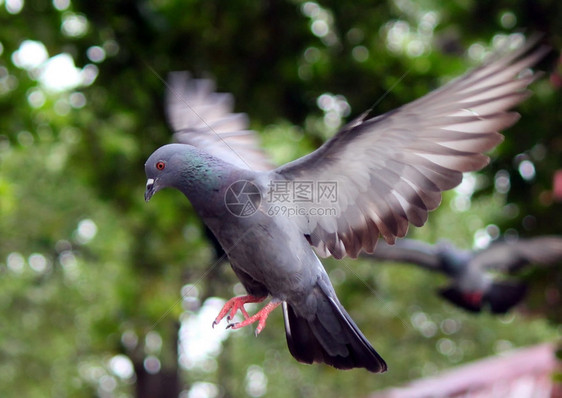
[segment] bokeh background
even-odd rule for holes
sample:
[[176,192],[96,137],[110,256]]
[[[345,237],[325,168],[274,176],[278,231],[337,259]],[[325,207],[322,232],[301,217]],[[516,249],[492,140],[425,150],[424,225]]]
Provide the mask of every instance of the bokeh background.
[[562,233],[562,66],[557,49],[562,46],[562,3],[558,0],[479,1],[475,0],[300,1],[188,0],[125,1],[45,0],[1,0],[0,5],[0,392],[3,397],[280,397],[293,396],[324,397],[360,396],[463,363],[518,347],[559,339],[562,333],[562,267],[528,269],[518,276],[529,283],[530,293],[523,304],[504,316],[466,314],[433,294],[447,279],[414,267],[364,261],[324,261],[343,304],[389,365],[389,372],[377,376],[361,370],[339,371],[322,365],[308,366],[295,362],[286,348],[281,310],[271,316],[266,329],[255,339],[252,330],[225,331],[222,324],[213,330],[210,324],[224,300],[243,291],[226,262],[217,262],[217,253],[187,200],[176,191],[162,191],[148,204],[144,204],[144,161],[154,149],[172,139],[163,112],[164,81],[169,70],[190,70],[195,76],[216,78],[218,90],[235,94],[237,111],[247,112],[268,153],[280,164],[309,152],[333,135],[341,124],[374,105],[378,114],[415,99],[482,62],[486,55],[509,41],[540,31],[555,51],[540,66],[545,75],[531,87],[535,95],[517,108],[523,118],[505,133],[506,140],[491,154],[492,164],[481,172],[467,175],[461,187],[444,195],[443,203],[423,228],[412,230],[409,237],[435,242],[445,237],[462,248],[482,248],[502,235],[511,238]]

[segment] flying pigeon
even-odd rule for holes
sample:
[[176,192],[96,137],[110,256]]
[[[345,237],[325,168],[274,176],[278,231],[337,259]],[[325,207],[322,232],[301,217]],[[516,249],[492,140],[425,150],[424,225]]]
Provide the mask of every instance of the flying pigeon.
[[[256,334],[261,332],[271,311],[282,305],[289,351],[298,361],[306,363],[325,363],[340,369],[364,368],[372,372],[384,372],[388,367],[351,318],[340,302],[318,256],[356,257],[361,250],[371,254],[380,235],[389,243],[406,234],[409,222],[419,227],[425,223],[429,211],[439,207],[441,192],[459,185],[463,172],[481,169],[490,160],[481,153],[495,147],[503,138],[499,132],[517,122],[518,114],[506,111],[530,95],[525,89],[534,79],[531,73],[523,73],[545,55],[547,48],[528,44],[506,56],[484,65],[413,102],[380,116],[372,116],[369,111],[355,119],[314,152],[275,169],[260,147],[256,134],[248,129],[248,118],[243,114],[232,114],[232,96],[216,93],[212,81],[190,79],[187,74],[173,74],[169,80],[166,109],[177,143],[165,145],[154,152],[144,165],[147,178],[145,197],[146,202],[159,190],[170,187],[180,190],[216,237],[227,254],[232,268],[249,294],[228,300],[213,325],[226,316],[228,321],[240,310],[245,320],[227,325],[235,330],[257,321]],[[270,300],[258,313],[249,316],[243,304],[263,301]]]
[[451,279],[451,284],[447,287],[439,290],[440,295],[454,304],[472,312],[479,312],[488,306],[492,313],[504,313],[521,301],[526,293],[526,286],[522,283],[506,280],[496,280],[490,275],[490,271],[505,273],[512,273],[527,265],[550,265],[562,262],[562,237],[554,236],[543,236],[526,239],[518,239],[514,241],[503,240],[494,242],[486,248],[474,251],[459,249],[447,241],[441,241],[434,245],[411,239],[398,240],[395,245],[379,244],[373,254],[363,256],[367,258],[415,264],[432,271],[443,273]]

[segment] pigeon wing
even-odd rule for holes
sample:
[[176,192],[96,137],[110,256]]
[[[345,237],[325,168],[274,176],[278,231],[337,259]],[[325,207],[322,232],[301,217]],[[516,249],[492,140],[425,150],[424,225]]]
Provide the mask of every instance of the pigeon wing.
[[385,242],[379,243],[372,254],[365,254],[361,257],[381,260],[397,262],[414,264],[433,271],[441,271],[440,260],[434,245],[423,242],[410,239],[398,239],[394,245],[390,245]]
[[522,73],[544,56],[549,48],[532,45],[524,46],[508,55],[478,68],[413,102],[382,115],[370,118],[366,113],[342,129],[331,139],[312,153],[278,168],[272,174],[272,178],[300,184],[306,182],[335,186],[338,196],[320,197],[322,193],[318,188],[314,211],[301,212],[295,219],[319,255],[341,258],[347,255],[355,258],[361,250],[371,253],[380,234],[389,244],[406,234],[409,222],[419,227],[427,221],[428,213],[440,204],[442,191],[453,188],[461,182],[462,173],[482,169],[490,160],[482,153],[496,146],[504,138],[499,132],[515,123],[519,114],[506,111],[530,95],[525,89],[534,79],[532,73]]
[[494,243],[489,247],[478,252],[471,262],[470,266],[484,270],[489,269],[508,272],[513,272],[526,265],[532,264],[543,265],[550,265],[558,262],[562,262],[562,237],[556,236],[543,236],[539,237],[526,239],[519,239],[513,242],[505,241]]
[[175,132],[174,137],[175,141],[198,147],[219,158],[241,168],[259,171],[272,169],[273,165],[261,148],[257,134],[249,129],[249,121],[247,115],[242,113],[233,113],[234,100],[232,95],[227,93],[216,93],[215,83],[208,79],[192,79],[188,72],[175,72],[170,74],[167,83],[166,104],[165,108],[169,124]]

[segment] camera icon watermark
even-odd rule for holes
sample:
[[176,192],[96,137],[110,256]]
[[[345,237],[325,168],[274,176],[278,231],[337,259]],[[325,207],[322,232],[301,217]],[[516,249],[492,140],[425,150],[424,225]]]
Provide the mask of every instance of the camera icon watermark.
[[[271,180],[266,188],[261,188],[253,182],[245,180],[239,180],[230,185],[225,192],[225,205],[229,212],[238,217],[250,217],[260,209],[269,216],[284,216],[288,217],[303,216],[337,216],[338,185],[336,181],[312,181],[290,180]],[[261,190],[266,190],[265,194]]]
[[230,185],[225,192],[225,203],[226,207],[230,213],[238,217],[248,217],[256,213],[260,206],[262,199],[262,195],[257,185],[256,185],[249,181],[243,180],[239,180]]

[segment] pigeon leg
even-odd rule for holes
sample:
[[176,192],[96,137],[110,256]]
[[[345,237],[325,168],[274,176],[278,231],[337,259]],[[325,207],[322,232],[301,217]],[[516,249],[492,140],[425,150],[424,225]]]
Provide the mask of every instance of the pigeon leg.
[[272,301],[262,308],[262,309],[252,316],[247,318],[243,322],[232,323],[227,326],[227,328],[238,329],[244,327],[258,321],[258,325],[255,331],[256,336],[261,332],[266,325],[267,318],[271,312],[281,304],[281,301],[273,300]]
[[469,303],[473,305],[478,306],[481,304],[483,297],[483,293],[478,291],[474,292],[466,293],[465,292],[464,297]]
[[258,303],[263,301],[267,297],[258,297],[250,295],[243,296],[235,297],[227,301],[212,324],[213,329],[216,324],[217,324],[228,314],[227,320],[230,321],[235,315],[238,310],[241,311],[245,319],[249,319],[249,315],[244,308],[244,304],[249,303]]

